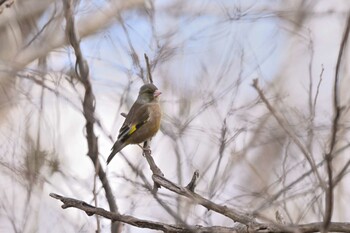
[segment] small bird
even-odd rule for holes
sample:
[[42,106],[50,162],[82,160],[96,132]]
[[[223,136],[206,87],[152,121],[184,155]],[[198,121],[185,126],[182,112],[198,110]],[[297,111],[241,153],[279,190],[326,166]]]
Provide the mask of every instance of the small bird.
[[114,156],[126,146],[130,144],[138,144],[146,141],[151,138],[156,134],[160,127],[161,115],[161,111],[159,103],[159,96],[161,93],[158,89],[154,84],[145,84],[140,88],[139,93],[137,99],[132,106],[129,112],[126,116],[123,124],[119,131],[119,134],[117,140],[111,149],[112,150],[107,160],[107,165],[112,160]]

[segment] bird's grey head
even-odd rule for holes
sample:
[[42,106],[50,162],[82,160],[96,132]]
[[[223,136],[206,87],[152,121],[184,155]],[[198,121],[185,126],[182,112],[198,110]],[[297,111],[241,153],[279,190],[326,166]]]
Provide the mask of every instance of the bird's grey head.
[[143,102],[150,102],[154,100],[158,99],[158,97],[161,93],[155,85],[150,83],[151,84],[146,84],[141,87],[139,91],[139,100],[141,100]]

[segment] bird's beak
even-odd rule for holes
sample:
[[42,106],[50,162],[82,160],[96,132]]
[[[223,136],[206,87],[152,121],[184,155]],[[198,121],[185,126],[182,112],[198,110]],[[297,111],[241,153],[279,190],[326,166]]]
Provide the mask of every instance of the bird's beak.
[[154,93],[154,97],[157,97],[161,94],[163,93],[158,90],[157,89]]

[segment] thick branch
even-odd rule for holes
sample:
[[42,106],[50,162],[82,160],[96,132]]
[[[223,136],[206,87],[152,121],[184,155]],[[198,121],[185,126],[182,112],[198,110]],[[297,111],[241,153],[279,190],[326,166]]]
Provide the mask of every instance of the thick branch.
[[[63,202],[62,209],[71,208],[76,208],[84,211],[87,215],[91,216],[95,214],[111,220],[121,222],[140,228],[145,228],[159,230],[168,233],[244,233],[258,232],[283,233],[296,233],[294,232],[306,233],[319,232],[323,224],[322,222],[317,222],[287,227],[280,226],[279,229],[270,225],[272,224],[263,224],[261,223],[259,227],[252,228],[250,224],[248,228],[240,224],[233,227],[212,226],[208,227],[198,226],[200,225],[192,226],[182,226],[151,221],[137,218],[127,215],[123,215],[113,212],[108,211],[102,208],[95,207],[83,201],[72,198],[64,197],[58,194],[50,193],[50,196]],[[329,231],[334,232],[350,232],[350,223],[337,222],[329,223]]]
[[94,214],[104,217],[113,221],[117,221],[121,222],[140,228],[146,228],[151,229],[158,230],[169,233],[210,233],[214,232],[221,233],[234,233],[247,232],[247,231],[238,226],[229,228],[229,227],[214,226],[210,227],[204,227],[196,225],[192,227],[175,225],[152,221],[136,218],[132,216],[127,215],[123,215],[116,213],[108,211],[102,208],[95,207],[85,202],[76,199],[64,197],[57,194],[51,193],[50,196],[63,202],[62,209],[73,207],[84,211],[90,216]]

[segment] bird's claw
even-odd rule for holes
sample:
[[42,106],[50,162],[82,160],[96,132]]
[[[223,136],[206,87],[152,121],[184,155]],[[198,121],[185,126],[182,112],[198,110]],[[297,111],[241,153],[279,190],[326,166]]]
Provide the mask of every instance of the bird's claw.
[[151,150],[150,147],[145,147],[141,148],[143,149],[143,155],[144,157],[146,153],[151,154]]

